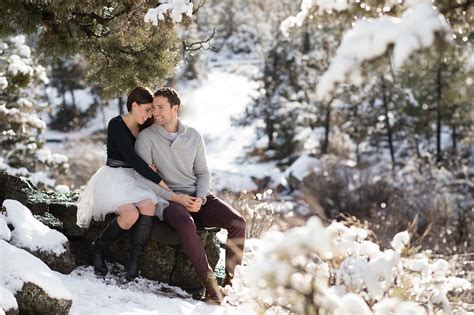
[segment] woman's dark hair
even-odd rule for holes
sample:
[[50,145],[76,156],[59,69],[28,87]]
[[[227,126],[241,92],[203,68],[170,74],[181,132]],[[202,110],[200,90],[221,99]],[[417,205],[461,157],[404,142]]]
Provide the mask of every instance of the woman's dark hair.
[[132,109],[132,105],[135,101],[139,104],[145,104],[152,103],[153,101],[153,97],[152,93],[149,89],[142,87],[138,86],[132,90],[128,96],[127,101],[127,110],[130,112]]
[[170,87],[163,87],[159,89],[154,93],[154,97],[162,96],[167,98],[169,103],[170,103],[171,107],[174,105],[181,105],[181,100],[179,95],[177,91],[174,89]]
[[[128,96],[127,101],[127,109],[130,113],[131,112],[133,103],[136,102],[141,105],[142,104],[148,104],[153,102],[153,97],[152,93],[149,89],[142,87],[138,86],[132,90]],[[146,128],[154,124],[154,117],[150,117],[152,118],[147,119],[143,124],[139,126],[139,130],[141,131]]]

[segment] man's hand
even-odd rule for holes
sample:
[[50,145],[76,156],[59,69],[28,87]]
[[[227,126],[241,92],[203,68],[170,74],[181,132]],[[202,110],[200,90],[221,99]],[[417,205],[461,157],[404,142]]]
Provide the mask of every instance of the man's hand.
[[181,205],[186,208],[189,212],[198,212],[200,208],[196,208],[195,202],[196,198],[188,195],[182,194],[176,194],[176,193],[172,195],[171,201],[175,202]]
[[194,200],[190,206],[186,207],[186,209],[190,212],[199,212],[202,206],[203,202],[203,200],[199,197],[194,197],[193,196]]

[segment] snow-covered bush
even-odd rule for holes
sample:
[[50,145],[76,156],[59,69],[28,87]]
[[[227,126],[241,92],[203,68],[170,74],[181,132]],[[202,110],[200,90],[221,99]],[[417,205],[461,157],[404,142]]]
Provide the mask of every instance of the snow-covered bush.
[[333,156],[324,156],[321,160],[321,166],[312,174],[307,176],[299,188],[303,193],[303,197],[312,209],[322,208],[327,217],[336,218],[342,215],[352,215],[362,220],[367,220],[370,228],[376,232],[382,246],[388,246],[392,235],[411,226],[417,245],[427,246],[437,252],[448,254],[459,252],[471,252],[473,248],[472,239],[472,229],[468,228],[474,219],[471,209],[474,198],[473,182],[468,179],[456,179],[453,173],[427,160],[412,159],[407,161],[407,165],[394,174],[387,164],[375,164],[368,168],[356,168]]
[[28,176],[33,183],[49,187],[54,187],[55,182],[47,173],[54,170],[62,172],[68,169],[68,157],[58,154],[52,154],[50,150],[43,147],[42,133],[46,127],[45,122],[37,115],[42,111],[46,110],[48,105],[40,100],[43,85],[48,83],[45,69],[38,64],[25,40],[25,36],[19,35],[0,42],[0,169],[14,175]]
[[230,193],[223,194],[223,199],[227,202],[245,218],[246,222],[246,238],[258,238],[265,232],[269,230],[271,226],[275,223],[277,212],[273,191],[269,189],[261,193],[252,194],[254,193],[243,192],[238,195]]
[[448,261],[441,259],[433,259],[425,253],[409,254],[410,234],[406,231],[401,232],[392,237],[391,248],[383,249],[374,241],[374,235],[371,231],[356,225],[348,226],[339,222],[334,222],[325,228],[317,217],[311,217],[305,226],[297,227],[285,232],[272,231],[264,235],[258,248],[245,267],[239,267],[227,299],[232,303],[241,304],[252,303],[262,311],[269,308],[283,313],[314,314],[424,314],[442,309],[447,314],[463,307],[461,300],[469,295],[471,284],[466,280],[458,277]]

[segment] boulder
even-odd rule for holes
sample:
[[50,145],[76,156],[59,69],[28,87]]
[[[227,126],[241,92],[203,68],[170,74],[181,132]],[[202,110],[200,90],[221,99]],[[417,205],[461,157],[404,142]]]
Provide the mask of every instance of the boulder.
[[[140,271],[141,275],[149,279],[156,280],[180,287],[186,290],[191,291],[197,290],[202,287],[202,283],[181,247],[179,238],[175,230],[165,223],[157,218],[155,218],[150,241],[141,260],[140,267]],[[211,228],[198,227],[197,232],[205,248],[210,266],[214,269],[219,259],[220,248],[216,235],[219,229]],[[125,266],[127,262],[130,238],[130,233],[126,233],[124,237],[112,245],[106,255],[108,261],[118,262]],[[111,219],[115,216],[111,214],[106,216],[105,222],[92,222],[91,226],[87,229],[86,236],[88,243],[92,243]],[[84,247],[80,249],[76,247],[76,260],[79,262],[84,262],[88,260],[88,256],[90,251],[90,247]]]
[[76,267],[74,256],[70,248],[70,244],[66,244],[66,252],[58,256],[52,253],[40,251],[31,251],[24,249],[28,251],[33,255],[41,260],[51,269],[59,272],[64,274],[68,274],[72,272]]
[[[16,229],[15,222],[10,222],[8,228],[13,229],[12,237],[11,240],[14,245],[25,250],[45,263],[50,269],[66,274],[71,273],[76,267],[74,256],[70,248],[69,241],[57,231],[53,231],[53,229],[57,229],[63,224],[61,222],[49,213],[44,213],[41,215],[34,215],[31,218],[31,214],[27,208],[18,203],[11,203],[7,206],[4,202],[3,207],[11,207],[7,212],[22,209],[24,209],[23,215],[25,216],[19,221],[15,221],[19,224],[27,219],[33,222],[36,220],[44,224],[37,224],[43,227],[38,230],[25,232],[22,227],[18,227],[18,233]],[[26,238],[34,240],[38,238],[39,242],[45,236],[47,239],[49,234],[61,236],[61,245],[65,250],[61,253],[35,246],[33,244],[27,245],[21,240],[23,235],[30,235]],[[17,204],[21,207],[15,208],[12,206]]]
[[[31,210],[35,217],[51,228],[58,230],[68,238],[72,254],[77,265],[88,265],[90,252],[91,244],[114,216],[113,214],[106,216],[105,221],[97,222],[92,221],[89,229],[81,229],[76,224],[76,204],[79,194],[73,193],[41,192],[26,180],[0,172],[0,203],[5,199],[18,200]],[[202,284],[191,264],[182,250],[177,232],[168,225],[156,218],[154,224],[150,241],[142,258],[140,268],[141,275],[147,278],[178,286],[187,290],[193,290],[202,288]],[[219,260],[220,247],[216,235],[219,229],[199,227],[197,231],[203,243],[208,256],[209,263],[213,269]],[[125,265],[128,257],[128,248],[130,233],[126,233],[123,240],[115,242],[106,256],[108,261],[117,262]],[[60,267],[63,271],[70,270],[69,259],[65,257],[53,259],[37,256],[55,270]]]
[[11,309],[4,311],[5,313],[5,315],[17,315],[19,314],[19,310],[17,309]]
[[72,300],[51,298],[42,288],[30,282],[25,282],[22,287],[15,295],[21,314],[43,315],[56,314],[54,315],[68,314],[72,304]]

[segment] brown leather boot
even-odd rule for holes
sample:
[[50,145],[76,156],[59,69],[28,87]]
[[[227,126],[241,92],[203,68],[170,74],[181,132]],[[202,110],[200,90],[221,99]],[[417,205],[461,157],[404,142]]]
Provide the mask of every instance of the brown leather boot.
[[206,275],[206,276],[202,278],[206,291],[205,292],[205,300],[207,303],[220,305],[219,304],[223,301],[223,296],[221,292],[216,279],[213,273],[211,272]]

